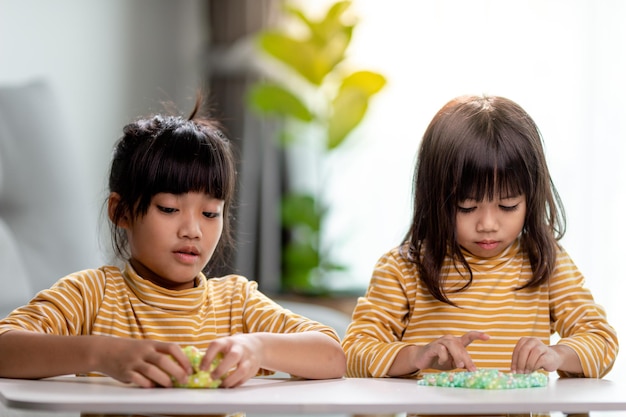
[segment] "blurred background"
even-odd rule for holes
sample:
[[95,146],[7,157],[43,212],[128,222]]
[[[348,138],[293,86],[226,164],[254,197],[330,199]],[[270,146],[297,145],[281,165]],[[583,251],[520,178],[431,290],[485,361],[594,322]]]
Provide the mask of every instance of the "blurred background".
[[[107,259],[101,212],[111,151],[124,125],[139,116],[163,111],[162,101],[172,101],[183,115],[191,111],[197,89],[210,94],[215,115],[223,121],[241,159],[239,197],[236,213],[238,247],[230,255],[228,270],[258,281],[266,293],[287,298],[283,281],[284,247],[295,235],[287,233],[279,214],[285,188],[302,187],[317,194],[325,208],[317,242],[333,267],[311,287],[291,292],[313,303],[335,298],[348,301],[338,307],[348,312],[356,297],[364,292],[377,257],[401,242],[410,221],[412,168],[422,133],[437,110],[450,99],[461,94],[491,94],[509,97],[526,109],[542,130],[551,173],[568,212],[568,231],[562,243],[584,273],[597,301],[603,305],[620,335],[624,333],[626,276],[621,263],[625,253],[626,157],[626,25],[626,2],[619,0],[418,0],[353,0],[343,16],[349,35],[337,72],[368,70],[385,79],[366,104],[364,113],[337,148],[320,150],[317,129],[294,128],[307,140],[297,146],[281,146],[276,138],[289,120],[263,115],[250,104],[248,93],[257,82],[283,72],[260,56],[258,36],[267,29],[302,30],[276,0],[55,0],[0,0],[0,87],[19,86],[43,80],[53,93],[56,121],[63,127],[61,139],[71,147],[72,159],[60,160],[71,170],[81,190],[60,204],[79,208],[89,225],[72,235],[92,257],[67,266],[66,274],[80,267],[95,267]],[[334,2],[323,0],[290,1],[312,21],[323,18]],[[0,153],[0,196],[20,177],[1,168],[10,162]],[[620,357],[609,378],[626,378],[626,362]],[[36,124],[42,119],[28,110],[20,114],[26,124]],[[37,209],[41,217],[49,216],[45,204]],[[45,187],[48,176],[36,179]]]

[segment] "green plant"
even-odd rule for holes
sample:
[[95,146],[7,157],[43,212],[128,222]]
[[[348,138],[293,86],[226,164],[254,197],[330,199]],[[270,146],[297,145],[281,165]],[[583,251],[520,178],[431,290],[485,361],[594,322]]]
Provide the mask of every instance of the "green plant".
[[[324,17],[319,20],[312,19],[302,10],[288,3],[284,4],[285,14],[301,24],[302,33],[298,36],[279,29],[269,29],[260,32],[257,37],[259,50],[266,63],[277,64],[264,80],[253,85],[247,95],[247,104],[261,115],[274,117],[280,120],[281,129],[278,135],[280,142],[286,147],[295,146],[305,138],[313,136],[317,145],[310,150],[312,157],[321,159],[342,145],[351,132],[361,123],[367,111],[370,98],[384,87],[386,80],[381,74],[365,70],[352,70],[346,62],[346,50],[350,44],[355,23],[345,23],[351,1],[339,1],[330,7]],[[333,262],[329,247],[323,247],[320,237],[328,207],[322,195],[323,187],[319,186],[313,191],[290,189],[284,194],[281,204],[281,224],[288,232],[288,240],[283,244],[281,285],[283,291],[305,293],[322,293],[327,290],[323,278],[327,272],[344,269],[343,265]]]

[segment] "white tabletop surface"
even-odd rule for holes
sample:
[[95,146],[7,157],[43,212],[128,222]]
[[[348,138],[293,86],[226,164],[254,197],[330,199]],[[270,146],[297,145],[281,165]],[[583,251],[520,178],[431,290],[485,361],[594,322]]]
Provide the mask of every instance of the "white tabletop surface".
[[243,412],[272,413],[402,413],[406,412],[440,414],[455,413],[547,412],[551,411],[576,412],[626,410],[626,384],[608,380],[586,379],[551,379],[547,387],[509,390],[483,390],[418,386],[415,380],[346,378],[334,380],[310,381],[254,378],[242,386],[234,389],[144,389],[122,384],[107,377],[78,378],[74,377],[59,377],[39,381],[7,379],[0,379],[0,399],[7,408],[27,410],[76,411],[87,413],[160,413],[189,414]]

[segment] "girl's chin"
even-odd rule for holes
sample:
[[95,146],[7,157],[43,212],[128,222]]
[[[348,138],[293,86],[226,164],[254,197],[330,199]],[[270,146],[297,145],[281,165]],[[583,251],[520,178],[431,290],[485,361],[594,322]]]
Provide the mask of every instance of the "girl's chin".
[[469,252],[474,256],[480,258],[493,258],[499,256],[503,251],[503,247],[499,245],[492,249],[486,249],[480,246],[476,245]]

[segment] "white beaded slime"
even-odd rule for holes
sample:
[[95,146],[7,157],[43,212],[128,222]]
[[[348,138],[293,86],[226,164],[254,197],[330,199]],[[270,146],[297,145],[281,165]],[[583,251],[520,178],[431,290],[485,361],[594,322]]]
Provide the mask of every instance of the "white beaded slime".
[[545,387],[548,382],[548,378],[546,374],[536,371],[529,374],[519,374],[505,373],[495,369],[480,369],[476,371],[428,373],[423,374],[423,379],[417,381],[417,385],[431,386],[495,390],[527,388]]

